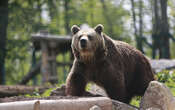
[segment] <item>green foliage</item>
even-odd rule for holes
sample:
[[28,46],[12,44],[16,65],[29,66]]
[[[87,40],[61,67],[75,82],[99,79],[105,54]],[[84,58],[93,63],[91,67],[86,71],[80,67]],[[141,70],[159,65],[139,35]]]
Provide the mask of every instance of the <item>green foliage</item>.
[[139,107],[140,102],[141,98],[140,96],[136,96],[131,100],[130,104],[135,106],[138,107]]
[[37,92],[32,93],[34,94],[28,94],[24,95],[25,97],[32,98],[41,98],[41,95]]
[[89,82],[86,86],[86,91],[87,91],[91,90],[92,84],[90,83]]
[[[129,18],[129,12],[122,7],[122,4],[117,5],[119,6],[114,5],[113,0],[107,1],[104,2],[106,6],[106,10],[104,10],[101,0],[75,0],[77,1],[69,0],[52,0],[54,1],[48,0],[28,0],[24,1],[20,0],[9,0],[9,19],[7,32],[8,34],[7,46],[6,69],[6,84],[10,85],[12,84],[16,84],[24,77],[31,67],[31,60],[32,44],[30,39],[32,33],[36,33],[40,30],[46,29],[52,34],[56,34],[63,35],[68,34],[66,30],[65,24],[68,22],[69,28],[74,24],[80,25],[85,23],[93,27],[99,23],[103,24],[105,28],[105,33],[106,33],[116,39],[122,39],[128,41],[126,42],[131,42],[130,35],[127,30],[123,27],[125,21]],[[67,67],[59,67],[57,70],[58,73],[59,83],[63,83],[65,80],[70,67],[66,66]],[[63,62],[70,62],[70,54],[65,54],[60,54],[57,58],[58,61]],[[65,2],[69,3],[68,4],[68,8],[69,9],[65,10]],[[41,81],[41,78],[37,75],[38,85]],[[104,13],[108,13],[109,19],[105,17]],[[30,80],[29,85],[33,84]],[[46,17],[42,17],[45,13]],[[108,23],[112,21],[112,25]],[[109,32],[112,28],[113,31]],[[67,15],[67,19],[65,19]],[[39,59],[39,57],[36,58]]]
[[23,96],[30,98],[35,97],[36,98],[40,98],[42,96],[38,93],[38,89],[37,89],[31,94],[26,94]]
[[173,78],[173,75],[171,75],[170,76],[169,71],[165,70],[161,72],[160,72],[155,76],[157,76],[157,80],[163,83],[170,82],[171,82],[171,78]]
[[54,88],[49,88],[51,89],[47,89],[42,95],[41,93],[41,97],[46,97],[50,96],[51,92],[57,88],[52,89]]
[[[8,6],[9,8],[8,22],[8,26],[7,33],[8,33],[7,40],[7,44],[6,69],[6,84],[10,85],[12,84],[16,84],[24,77],[31,67],[31,53],[32,51],[31,34],[35,33],[41,30],[48,30],[52,34],[63,35],[70,34],[69,31],[67,32],[66,24],[68,24],[68,29],[74,24],[80,25],[83,24],[87,24],[92,27],[99,23],[103,24],[105,28],[104,30],[106,34],[116,39],[122,40],[131,44],[135,44],[135,41],[131,38],[132,34],[132,29],[128,28],[130,24],[127,23],[132,21],[131,11],[124,8],[126,5],[124,1],[108,0],[96,0],[36,0],[9,0]],[[67,67],[60,67],[57,69],[59,81],[59,83],[65,82],[65,78],[70,68],[71,67],[65,66]],[[60,54],[57,58],[58,61],[65,62],[70,62],[70,54]],[[171,7],[170,16],[174,16],[174,12],[171,10],[174,8],[172,0],[167,3]],[[174,43],[171,43],[172,57],[173,58],[175,57],[174,53]],[[145,47],[147,55],[151,56],[151,51],[149,47]],[[41,78],[37,75],[38,85],[41,81]],[[65,7],[65,2],[67,2],[68,6],[67,11]],[[150,35],[152,31],[147,31],[146,35]],[[149,10],[144,6],[148,15]],[[30,85],[34,84],[31,81],[29,84]],[[41,57],[37,57],[38,60]]]
[[169,89],[170,87],[170,89],[174,96],[175,96],[175,71],[169,71],[165,70],[163,71],[158,73],[157,76],[158,81],[164,83]]
[[46,97],[50,96],[51,92],[57,88],[49,88],[51,89],[46,89],[48,90],[44,91],[44,93],[40,94],[38,92],[38,90],[37,90],[31,94],[26,94],[25,97],[34,98],[39,98]]

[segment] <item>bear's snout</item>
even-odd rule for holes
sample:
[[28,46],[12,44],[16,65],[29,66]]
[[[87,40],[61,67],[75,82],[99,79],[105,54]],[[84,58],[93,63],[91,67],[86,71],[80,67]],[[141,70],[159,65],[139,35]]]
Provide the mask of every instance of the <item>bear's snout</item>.
[[84,48],[82,49],[86,48],[87,44],[87,40],[89,40],[85,37],[82,37],[80,40],[80,44],[81,48]]

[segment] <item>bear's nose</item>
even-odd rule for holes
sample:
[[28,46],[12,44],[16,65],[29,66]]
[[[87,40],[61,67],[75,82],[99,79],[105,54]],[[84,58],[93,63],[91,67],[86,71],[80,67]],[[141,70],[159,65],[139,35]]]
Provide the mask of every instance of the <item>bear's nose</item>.
[[85,48],[87,44],[87,40],[85,39],[80,39],[80,44],[82,48]]

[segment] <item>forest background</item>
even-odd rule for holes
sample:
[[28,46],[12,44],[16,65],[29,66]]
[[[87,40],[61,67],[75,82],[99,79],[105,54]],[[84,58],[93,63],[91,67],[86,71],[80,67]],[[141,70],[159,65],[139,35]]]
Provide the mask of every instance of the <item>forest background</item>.
[[[0,84],[13,85],[17,84],[21,79],[25,76],[32,66],[32,56],[33,46],[31,40],[31,34],[39,32],[41,30],[48,30],[50,34],[63,35],[71,35],[70,30],[71,26],[74,24],[81,26],[87,26],[93,27],[100,23],[104,25],[105,29],[104,30],[105,33],[114,39],[121,40],[126,42],[134,46],[150,58],[154,59],[158,59],[162,58],[171,59],[175,58],[175,0],[1,0],[0,3]],[[64,83],[67,74],[68,74],[70,67],[66,66],[57,68],[58,74],[58,83]],[[57,57],[57,61],[62,62],[73,62],[70,58],[71,54],[70,51],[66,53],[60,54]],[[39,86],[41,78],[38,74],[35,84]],[[36,55],[38,62],[41,54],[39,51]],[[34,84],[31,80],[28,84],[32,85]]]

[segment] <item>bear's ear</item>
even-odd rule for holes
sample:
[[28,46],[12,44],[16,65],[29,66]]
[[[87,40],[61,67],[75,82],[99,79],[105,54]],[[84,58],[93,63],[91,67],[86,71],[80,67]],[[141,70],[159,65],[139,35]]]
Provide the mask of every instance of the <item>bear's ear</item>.
[[102,34],[100,33],[102,32],[104,28],[102,24],[98,24],[94,29],[98,34]]
[[74,35],[75,34],[79,31],[80,31],[80,28],[76,25],[74,25],[71,27],[71,31]]

